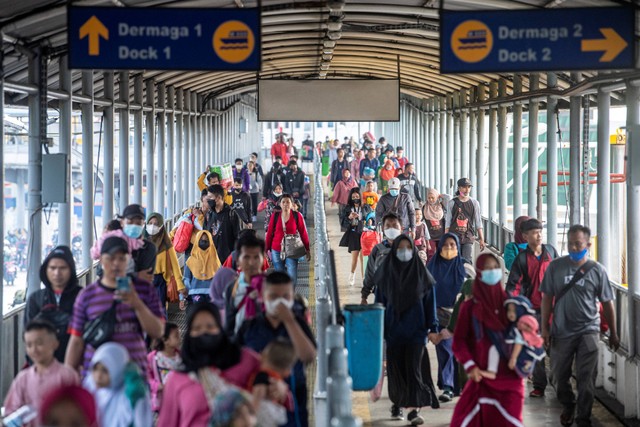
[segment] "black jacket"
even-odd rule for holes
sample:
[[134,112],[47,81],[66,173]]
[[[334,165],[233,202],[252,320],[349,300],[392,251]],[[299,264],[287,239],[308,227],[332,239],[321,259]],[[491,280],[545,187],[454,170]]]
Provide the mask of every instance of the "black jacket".
[[275,172],[272,169],[265,177],[263,183],[263,196],[267,197],[272,193],[274,185],[278,184],[284,185],[284,176],[281,171]]
[[[40,278],[45,288],[33,293],[29,296],[26,304],[24,320],[25,325],[37,317],[51,322],[56,328],[56,334],[59,341],[59,346],[54,354],[57,360],[63,363],[67,346],[70,336],[67,331],[69,323],[73,314],[73,309],[76,298],[81,290],[79,285],[75,268],[75,264],[70,250],[64,246],[59,246],[52,251],[47,257],[40,268]],[[58,302],[46,274],[48,263],[54,258],[64,259],[70,267],[71,273],[70,280],[64,289]]]
[[205,219],[204,229],[208,231],[212,234],[214,243],[220,260],[226,260],[234,248],[240,229],[240,218],[226,203],[220,212],[216,212],[215,209],[209,212]]
[[303,171],[298,170],[295,174],[290,172],[285,175],[284,184],[284,192],[289,194],[293,196],[295,192],[299,195],[295,198],[301,198],[304,191],[304,179],[305,175]]

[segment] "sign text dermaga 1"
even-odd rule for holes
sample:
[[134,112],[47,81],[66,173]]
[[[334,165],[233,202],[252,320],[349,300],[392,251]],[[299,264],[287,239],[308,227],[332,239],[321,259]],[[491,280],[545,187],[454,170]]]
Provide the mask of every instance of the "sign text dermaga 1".
[[230,9],[136,8],[91,7],[68,7],[69,66],[73,69],[156,69],[179,70],[260,70],[260,13],[259,8]]
[[633,68],[635,63],[634,46],[635,20],[633,10],[625,7],[610,8],[586,8],[574,9],[460,12],[444,11],[441,15],[441,73],[452,73],[522,71],[547,71],[560,70]]

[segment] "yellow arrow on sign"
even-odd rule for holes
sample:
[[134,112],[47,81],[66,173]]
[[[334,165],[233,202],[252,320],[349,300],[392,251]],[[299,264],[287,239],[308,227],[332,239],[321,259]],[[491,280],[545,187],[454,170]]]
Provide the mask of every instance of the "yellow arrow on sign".
[[109,37],[109,31],[99,19],[94,15],[81,26],[79,34],[81,40],[82,39],[88,36],[89,38],[89,56],[99,56],[99,38],[101,37],[108,41]]
[[594,51],[604,51],[604,53],[598,62],[610,62],[613,60],[627,47],[628,43],[612,28],[600,28],[600,31],[605,38],[603,39],[598,39],[582,40],[581,45],[581,51],[585,52]]

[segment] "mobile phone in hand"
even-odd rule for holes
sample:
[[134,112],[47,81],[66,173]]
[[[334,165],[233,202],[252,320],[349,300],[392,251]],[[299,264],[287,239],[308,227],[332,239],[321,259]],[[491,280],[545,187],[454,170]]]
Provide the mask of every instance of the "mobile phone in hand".
[[117,277],[116,280],[117,290],[123,292],[128,292],[130,289],[130,278],[127,276],[123,277]]

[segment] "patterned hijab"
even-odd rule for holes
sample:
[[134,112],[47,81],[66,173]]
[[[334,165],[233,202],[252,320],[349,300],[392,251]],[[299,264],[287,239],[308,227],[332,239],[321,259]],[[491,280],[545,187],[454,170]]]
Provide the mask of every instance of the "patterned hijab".
[[433,204],[429,203],[427,198],[425,205],[424,213],[425,220],[429,221],[431,220],[440,221],[444,216],[444,212],[440,200],[440,194],[435,188],[430,188],[427,193],[429,197],[429,195],[434,195],[436,198],[436,202]]

